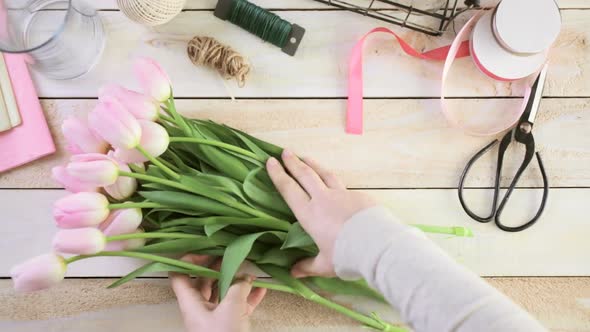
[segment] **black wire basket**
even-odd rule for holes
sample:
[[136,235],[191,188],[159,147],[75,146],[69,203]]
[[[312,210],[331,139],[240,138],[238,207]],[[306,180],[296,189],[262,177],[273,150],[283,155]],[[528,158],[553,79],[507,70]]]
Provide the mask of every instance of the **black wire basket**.
[[465,11],[479,6],[479,0],[465,0],[463,5],[459,8],[459,0],[409,0],[403,1],[375,0],[314,0],[325,4],[354,12],[366,16],[428,34],[428,35],[439,36],[446,30],[454,19],[456,17]]

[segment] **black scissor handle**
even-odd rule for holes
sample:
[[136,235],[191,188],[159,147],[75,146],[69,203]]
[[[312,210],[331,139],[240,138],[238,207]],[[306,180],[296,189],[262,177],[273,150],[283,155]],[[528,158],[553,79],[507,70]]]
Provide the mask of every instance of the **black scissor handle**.
[[[509,188],[501,202],[497,210],[495,218],[495,224],[504,231],[511,232],[517,232],[525,230],[534,224],[540,217],[544,211],[548,196],[549,186],[548,180],[541,157],[539,153],[534,153],[538,162],[543,181],[543,196],[538,210],[534,217],[524,224],[516,227],[507,226],[501,223],[500,217],[507,202],[514,189],[515,188],[520,177],[526,168],[532,157],[534,149],[534,141],[531,136],[532,143],[532,147],[530,151],[527,143],[527,156],[525,156],[525,160],[517,172]],[[527,158],[530,152],[530,156],[528,162],[525,164]]]
[[[473,219],[479,222],[486,223],[493,219],[498,227],[504,231],[511,232],[518,232],[526,229],[533,225],[540,217],[544,210],[548,196],[549,187],[546,172],[540,154],[535,152],[535,144],[533,136],[529,134],[525,136],[518,137],[518,141],[526,146],[526,150],[524,159],[516,173],[510,186],[498,206],[497,205],[500,189],[500,182],[505,152],[512,141],[512,132],[508,132],[501,141],[495,140],[476,153],[467,164],[461,176],[458,191],[460,203],[466,213]],[[534,217],[523,225],[514,227],[508,226],[501,223],[500,218],[504,209],[520,178],[532,160],[536,155],[543,181],[543,197],[539,208]],[[483,217],[478,215],[469,209],[463,197],[464,182],[471,168],[476,161],[498,143],[500,143],[498,154],[492,206],[490,215]]]
[[[460,203],[465,212],[473,219],[481,223],[486,223],[491,221],[494,217],[496,213],[496,208],[498,196],[498,191],[495,190],[490,214],[485,217],[480,216],[473,212],[467,205],[463,197],[464,183],[467,176],[472,167],[478,159],[500,142],[498,140],[494,140],[478,152],[469,160],[464,169],[460,178],[458,189],[458,194]],[[498,169],[496,171],[496,186],[499,186],[499,179],[498,172],[502,170]]]

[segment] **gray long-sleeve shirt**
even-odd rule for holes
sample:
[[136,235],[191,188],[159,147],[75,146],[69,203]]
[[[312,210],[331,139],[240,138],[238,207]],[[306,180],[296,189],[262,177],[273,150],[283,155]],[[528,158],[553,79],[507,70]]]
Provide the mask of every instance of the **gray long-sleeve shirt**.
[[388,210],[382,207],[375,207],[358,212],[344,224],[335,244],[334,263],[337,276],[347,280],[363,278],[373,287],[380,291],[392,306],[399,310],[403,319],[417,332],[475,331],[479,332],[496,331],[510,332],[515,331],[533,332],[546,330],[525,311],[473,273],[458,264],[417,229],[399,222]]

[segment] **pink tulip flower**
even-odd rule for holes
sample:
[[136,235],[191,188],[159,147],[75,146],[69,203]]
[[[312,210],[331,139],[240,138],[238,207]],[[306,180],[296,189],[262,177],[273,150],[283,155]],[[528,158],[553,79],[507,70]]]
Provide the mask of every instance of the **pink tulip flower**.
[[[142,132],[141,140],[139,145],[153,157],[158,157],[166,151],[170,142],[168,134],[164,127],[154,122],[143,120],[139,120]],[[129,163],[142,163],[149,160],[141,153],[135,149],[121,149],[119,148],[115,150],[114,155],[116,159]]]
[[84,153],[105,153],[108,148],[108,143],[90,129],[86,121],[76,117],[71,117],[63,121],[62,126],[62,132],[67,142],[67,150],[73,154]]
[[118,102],[112,98],[104,98],[107,100],[101,100],[95,108],[89,115],[89,123],[92,129],[113,146],[117,148],[121,148],[130,149],[135,147],[139,144],[141,136],[141,127],[135,118]]
[[[141,238],[132,239],[119,241],[108,242],[104,250],[107,251],[112,251],[131,250],[139,248],[144,246],[146,242],[146,239]],[[139,229],[134,233],[141,233],[145,232],[141,229]]]
[[145,94],[160,102],[166,102],[172,95],[172,90],[170,80],[168,76],[158,63],[154,60],[146,57],[138,57],[134,63],[134,72]]
[[107,236],[126,234],[135,232],[140,225],[143,217],[141,209],[137,208],[132,208],[128,209],[118,209],[111,212],[111,213],[105,221],[99,225],[99,229]]
[[53,248],[56,252],[83,255],[89,255],[97,253],[104,250],[106,245],[106,237],[101,231],[96,228],[90,227],[85,228],[60,230],[54,237],[53,242]]
[[[105,191],[113,198],[120,201],[128,198],[134,194],[137,189],[137,179],[125,176],[119,176],[116,181],[112,184],[104,187]],[[131,170],[128,165],[119,161],[115,159],[115,163],[116,161],[120,171],[131,172]]]
[[90,184],[99,187],[112,185],[117,181],[118,177],[119,168],[116,162],[106,155],[93,153],[95,154],[81,154],[72,156],[69,163],[66,167],[67,173],[73,178],[83,183]]
[[66,271],[66,264],[64,259],[60,256],[52,253],[35,257],[13,268],[10,272],[13,281],[14,287],[17,292],[33,292],[51,287],[59,283],[64,279]]
[[85,192],[94,192],[98,191],[98,188],[92,184],[84,183],[73,177],[69,174],[64,166],[57,166],[52,169],[52,177],[55,181],[59,183],[68,191],[72,193]]
[[53,213],[57,226],[61,228],[76,228],[97,226],[109,216],[108,201],[104,195],[97,193],[82,192],[67,196],[59,200],[55,203]]
[[112,97],[124,106],[135,118],[154,121],[159,117],[159,103],[155,100],[145,95],[125,88],[116,84],[110,84],[101,88],[99,92],[99,100],[107,99]]

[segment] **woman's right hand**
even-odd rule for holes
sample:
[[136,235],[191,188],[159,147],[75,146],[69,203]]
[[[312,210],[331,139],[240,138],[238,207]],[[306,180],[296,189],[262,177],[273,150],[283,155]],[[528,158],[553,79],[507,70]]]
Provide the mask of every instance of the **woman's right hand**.
[[285,150],[282,155],[283,162],[287,170],[274,158],[270,158],[267,163],[267,170],[273,182],[287,203],[306,232],[313,238],[319,249],[319,254],[315,257],[302,260],[293,267],[291,272],[294,277],[320,276],[329,277],[335,276],[333,261],[334,245],[340,230],[344,223],[355,214],[367,208],[377,205],[376,201],[368,195],[358,191],[347,190],[343,183],[331,172],[325,170],[314,161],[310,159],[301,160],[290,151]]

